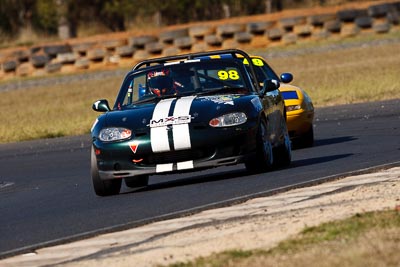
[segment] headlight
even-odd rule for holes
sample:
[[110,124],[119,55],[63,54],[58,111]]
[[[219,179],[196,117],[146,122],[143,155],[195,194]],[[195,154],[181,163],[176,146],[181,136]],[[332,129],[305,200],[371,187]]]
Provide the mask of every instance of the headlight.
[[131,130],[123,128],[120,128],[112,127],[110,128],[105,128],[101,130],[99,134],[99,138],[101,141],[108,142],[126,139],[130,138],[132,134]]
[[209,125],[212,127],[222,127],[239,125],[245,123],[247,120],[247,116],[242,112],[235,112],[237,113],[232,113],[226,114],[222,116],[210,120]]
[[301,106],[299,105],[289,105],[291,106],[287,106],[286,109],[288,111],[300,110],[301,108]]

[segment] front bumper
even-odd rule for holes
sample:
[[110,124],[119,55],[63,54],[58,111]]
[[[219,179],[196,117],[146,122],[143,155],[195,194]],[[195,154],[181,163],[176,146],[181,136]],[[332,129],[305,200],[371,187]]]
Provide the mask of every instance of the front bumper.
[[[126,178],[139,175],[148,174],[155,174],[179,172],[236,164],[244,162],[249,157],[254,156],[256,149],[256,140],[257,124],[253,122],[244,124],[239,127],[225,128],[214,128],[194,133],[191,141],[192,145],[191,149],[179,150],[174,150],[158,153],[152,153],[149,136],[141,136],[133,140],[113,143],[106,143],[96,140],[93,143],[95,151],[100,178],[104,180],[111,179]],[[134,153],[130,146],[133,141],[137,144],[137,149]]]
[[175,163],[165,164],[161,164],[154,167],[149,167],[138,169],[131,170],[111,171],[99,171],[100,178],[104,180],[113,179],[124,178],[128,178],[134,176],[146,174],[158,174],[170,172],[180,172],[190,170],[212,168],[222,166],[231,165],[235,165],[244,162],[248,158],[255,154],[249,154],[242,156],[230,157],[221,159],[201,161],[190,161]]

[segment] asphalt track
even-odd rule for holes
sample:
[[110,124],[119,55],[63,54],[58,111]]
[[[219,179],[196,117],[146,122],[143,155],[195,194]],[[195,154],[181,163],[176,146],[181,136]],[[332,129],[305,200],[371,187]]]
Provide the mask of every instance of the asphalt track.
[[342,177],[352,173],[366,172],[381,168],[400,165],[400,100],[322,108],[317,109],[315,123],[315,146],[311,148],[293,150],[293,160],[290,168],[277,170],[257,175],[249,175],[242,165],[176,175],[151,176],[149,188],[135,190],[124,188],[122,194],[110,197],[98,197],[94,195],[89,175],[90,145],[90,136],[82,136],[51,139],[0,145],[0,257],[27,252],[41,247],[83,238],[97,234],[136,226],[157,220],[186,215],[204,209],[231,204],[257,196],[273,194],[280,191]]

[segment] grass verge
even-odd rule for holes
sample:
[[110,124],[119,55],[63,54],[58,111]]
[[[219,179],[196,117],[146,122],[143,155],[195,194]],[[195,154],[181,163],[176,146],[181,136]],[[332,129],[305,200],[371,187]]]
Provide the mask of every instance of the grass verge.
[[[285,72],[292,72],[295,78],[293,84],[300,86],[309,93],[316,107],[400,98],[400,77],[398,73],[400,66],[400,42],[394,42],[384,43],[380,46],[368,45],[371,37],[363,37],[354,40],[365,41],[366,45],[352,46],[346,49],[322,49],[317,52],[297,54],[291,56],[267,59],[278,73]],[[26,140],[73,135],[89,134],[92,123],[99,114],[92,111],[91,106],[94,101],[103,98],[108,99],[112,105],[123,77],[108,78],[93,80],[85,80],[68,84],[62,84],[0,92],[0,105],[2,109],[0,113],[0,143],[15,142]],[[305,47],[311,51],[333,43],[325,41],[321,43],[312,43],[275,49],[283,51],[291,51]],[[381,38],[400,40],[399,32],[395,32]],[[251,51],[251,53],[262,53],[262,51]],[[346,40],[339,43],[351,42]]]
[[355,267],[374,266],[398,266],[400,259],[400,244],[400,211],[391,210],[359,214],[344,220],[326,223],[319,226],[306,228],[299,234],[293,238],[284,241],[274,248],[267,251],[262,250],[246,251],[235,250],[216,254],[209,257],[200,258],[192,262],[174,264],[169,267],[214,266],[236,267],[245,266],[262,267],[275,266],[290,267],[305,266],[314,267],[351,266]]
[[96,99],[107,98],[112,104],[118,91],[121,81],[120,77],[112,78],[93,80],[89,80],[67,84],[26,89],[13,90],[0,93],[0,105],[2,108],[0,115],[0,143],[15,142],[34,139],[86,134],[90,132],[91,125],[99,114],[90,109],[92,104]]

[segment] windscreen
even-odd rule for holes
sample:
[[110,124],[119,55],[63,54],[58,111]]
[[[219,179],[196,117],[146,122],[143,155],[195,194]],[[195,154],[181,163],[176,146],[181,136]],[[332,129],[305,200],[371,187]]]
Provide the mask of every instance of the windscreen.
[[162,64],[136,72],[127,77],[122,86],[119,99],[117,105],[127,106],[147,99],[160,98],[202,94],[200,95],[217,93],[221,91],[225,93],[233,93],[246,94],[254,91],[250,81],[249,75],[241,60],[234,60],[193,60],[189,62],[177,62]]

